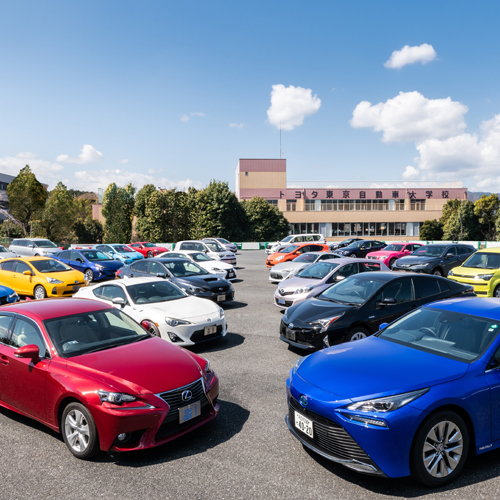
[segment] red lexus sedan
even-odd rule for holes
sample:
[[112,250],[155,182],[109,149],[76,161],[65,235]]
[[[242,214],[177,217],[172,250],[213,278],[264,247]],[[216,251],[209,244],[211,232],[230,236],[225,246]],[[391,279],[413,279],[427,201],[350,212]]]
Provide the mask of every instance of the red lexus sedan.
[[207,360],[150,334],[141,326],[119,310],[93,300],[73,299],[49,299],[3,306],[0,311],[0,405],[37,420],[61,433],[70,451],[78,458],[87,459],[101,451],[125,451],[149,448],[166,443],[208,422],[217,416],[219,409],[218,401],[219,383]]

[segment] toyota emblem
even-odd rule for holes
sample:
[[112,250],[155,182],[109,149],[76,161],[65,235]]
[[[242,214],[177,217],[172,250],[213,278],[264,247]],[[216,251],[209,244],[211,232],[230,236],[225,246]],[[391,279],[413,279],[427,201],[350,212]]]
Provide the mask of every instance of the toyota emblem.
[[308,406],[308,401],[307,396],[303,395],[301,395],[299,399],[301,406],[306,407]]
[[192,398],[192,392],[189,390],[187,390],[182,393],[182,400],[186,402],[191,400]]
[[289,323],[289,328],[292,329],[294,328],[294,324],[293,323]]

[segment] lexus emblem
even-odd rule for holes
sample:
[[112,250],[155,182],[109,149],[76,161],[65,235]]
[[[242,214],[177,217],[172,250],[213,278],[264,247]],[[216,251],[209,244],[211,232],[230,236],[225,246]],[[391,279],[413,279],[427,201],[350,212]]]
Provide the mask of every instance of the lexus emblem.
[[289,328],[292,329],[294,328],[294,324],[293,323],[289,323]]
[[192,398],[192,392],[189,390],[187,390],[182,393],[182,400],[186,402],[191,400]]
[[301,406],[306,407],[308,406],[308,401],[307,396],[303,395],[301,395],[299,399]]

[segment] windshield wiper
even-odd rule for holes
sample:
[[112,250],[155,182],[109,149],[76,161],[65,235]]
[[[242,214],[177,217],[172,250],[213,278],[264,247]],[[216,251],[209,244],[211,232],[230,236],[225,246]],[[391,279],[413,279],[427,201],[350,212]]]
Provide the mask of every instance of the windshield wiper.
[[152,335],[150,334],[146,334],[148,335],[142,335],[135,339],[130,342],[131,343],[133,343],[144,340],[145,339],[152,338]]
[[92,353],[117,347],[125,345],[126,345],[130,342],[125,342],[123,343],[117,343],[99,347],[86,351],[85,354],[90,353]]

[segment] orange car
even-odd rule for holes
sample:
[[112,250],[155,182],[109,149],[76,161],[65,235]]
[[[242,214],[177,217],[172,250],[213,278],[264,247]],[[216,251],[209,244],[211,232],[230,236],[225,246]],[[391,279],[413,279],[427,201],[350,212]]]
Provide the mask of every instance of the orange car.
[[294,259],[304,253],[311,252],[330,252],[329,246],[325,244],[320,244],[304,243],[300,244],[291,245],[278,252],[269,255],[266,261],[266,266],[270,268],[279,263],[295,260]]

